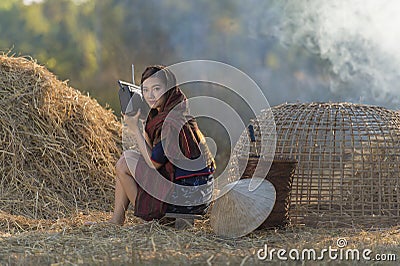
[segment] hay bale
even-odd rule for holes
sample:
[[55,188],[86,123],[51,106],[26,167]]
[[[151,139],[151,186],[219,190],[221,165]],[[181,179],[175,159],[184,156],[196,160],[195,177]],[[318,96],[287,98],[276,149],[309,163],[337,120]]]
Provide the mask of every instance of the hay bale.
[[63,217],[74,211],[90,208],[109,209],[113,196],[114,165],[121,152],[121,126],[111,110],[104,109],[93,99],[68,86],[66,82],[62,82],[46,69],[30,59],[0,55],[0,184],[0,210],[13,214],[34,218],[56,218]]

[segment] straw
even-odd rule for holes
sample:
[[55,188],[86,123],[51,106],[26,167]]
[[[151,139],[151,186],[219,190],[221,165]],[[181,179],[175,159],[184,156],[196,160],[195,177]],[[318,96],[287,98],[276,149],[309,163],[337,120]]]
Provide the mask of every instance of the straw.
[[59,81],[52,73],[29,58],[15,57],[0,54],[0,185],[0,210],[10,213],[31,218],[58,218],[77,212],[81,209],[93,208],[103,210],[111,208],[113,194],[114,166],[121,152],[121,126],[110,109],[105,109],[93,99],[68,86],[66,82]]
[[[273,261],[278,262],[276,250],[283,248],[287,250],[296,249],[315,248],[319,254],[322,249],[327,248],[337,249],[337,241],[344,238],[348,244],[345,248],[362,250],[367,248],[373,251],[372,255],[377,254],[399,254],[400,240],[400,227],[395,227],[377,230],[365,230],[358,228],[334,229],[298,227],[289,227],[285,230],[257,230],[247,236],[235,239],[228,239],[216,236],[212,231],[209,220],[195,222],[195,228],[176,231],[174,227],[161,225],[157,222],[141,222],[128,213],[126,226],[121,227],[103,223],[90,226],[83,226],[84,221],[90,219],[101,221],[106,218],[108,213],[94,213],[77,215],[69,219],[60,219],[43,225],[37,229],[33,227],[39,221],[18,217],[2,217],[0,212],[0,224],[9,222],[10,226],[17,223],[27,227],[31,224],[31,229],[21,230],[19,234],[16,228],[13,234],[9,234],[4,227],[0,232],[0,265],[48,265],[52,264],[71,265],[124,265],[128,264],[153,265],[263,265],[269,261],[258,259],[257,252],[267,245],[269,251],[275,249]],[[331,261],[327,252],[323,262]],[[355,260],[350,260],[348,265],[353,265]],[[346,261],[342,259],[341,264],[346,265]]]

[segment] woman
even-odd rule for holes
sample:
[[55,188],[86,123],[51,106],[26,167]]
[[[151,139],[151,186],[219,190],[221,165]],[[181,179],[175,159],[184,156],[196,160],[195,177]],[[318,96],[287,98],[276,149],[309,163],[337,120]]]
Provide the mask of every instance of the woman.
[[[137,142],[140,153],[133,151],[125,151],[116,164],[115,206],[113,215],[110,222],[121,225],[125,222],[125,212],[131,202],[135,207],[135,215],[146,220],[158,219],[162,217],[166,211],[171,212],[202,214],[206,212],[212,192],[213,178],[212,174],[215,168],[214,161],[205,143],[205,139],[198,127],[194,118],[188,115],[188,110],[186,97],[176,85],[176,79],[173,73],[164,66],[155,65],[147,67],[141,77],[141,87],[143,96],[150,109],[144,127],[144,132],[140,131],[139,123],[140,109],[135,116],[124,116],[125,121]],[[167,197],[183,204],[166,204],[161,201],[149,207],[149,202],[154,203],[154,198],[145,191],[146,186],[159,195],[163,198]],[[160,175],[176,184],[184,187],[170,187],[160,184]],[[189,162],[194,161],[196,166],[183,167],[179,162]]]

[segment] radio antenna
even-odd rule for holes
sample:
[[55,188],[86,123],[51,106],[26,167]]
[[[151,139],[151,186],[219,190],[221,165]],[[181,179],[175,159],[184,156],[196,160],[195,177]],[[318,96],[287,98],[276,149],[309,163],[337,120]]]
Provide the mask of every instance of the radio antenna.
[[135,79],[134,68],[134,64],[132,64],[132,84],[135,84]]

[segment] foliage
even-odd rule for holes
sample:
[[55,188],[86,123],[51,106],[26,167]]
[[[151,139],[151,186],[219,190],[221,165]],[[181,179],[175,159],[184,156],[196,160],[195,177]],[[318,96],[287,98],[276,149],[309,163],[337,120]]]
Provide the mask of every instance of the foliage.
[[[279,53],[283,53],[281,48],[272,46],[268,38],[252,39],[246,20],[246,14],[242,14],[237,1],[212,1],[208,0],[196,1],[184,1],[172,0],[162,1],[152,0],[146,1],[108,0],[100,1],[96,0],[76,1],[69,0],[43,1],[27,5],[21,0],[2,0],[0,6],[0,51],[11,51],[20,55],[28,55],[34,57],[62,79],[69,79],[72,86],[89,92],[103,104],[108,103],[116,110],[118,106],[114,89],[118,78],[130,80],[130,64],[135,63],[137,71],[137,78],[145,65],[156,63],[169,64],[191,59],[210,59],[225,62],[251,72],[254,67],[269,67],[273,70],[282,66]],[[232,54],[232,52],[241,50],[244,52]],[[297,61],[292,57],[292,62]]]
[[[193,59],[207,59],[219,61],[233,65],[261,82],[268,78],[267,83],[275,82],[274,88],[292,87],[293,78],[286,78],[282,73],[304,77],[297,69],[299,58],[303,56],[296,49],[289,52],[282,48],[269,34],[269,27],[251,23],[250,17],[257,21],[258,17],[263,16],[265,5],[262,1],[253,0],[248,5],[239,0],[224,0],[218,1],[204,0],[198,1],[160,0],[85,0],[44,0],[27,5],[21,0],[2,0],[0,6],[0,51],[31,56],[63,80],[69,79],[70,85],[84,92],[88,92],[103,105],[110,105],[119,115],[119,105],[116,91],[118,79],[131,80],[130,66],[133,62],[136,67],[136,80],[138,84],[141,71],[149,64],[170,64]],[[209,86],[206,90],[208,95],[236,103],[237,99],[226,94],[226,90],[216,86]],[[206,125],[204,130],[222,140],[221,134],[212,127]],[[273,101],[277,100],[276,93],[267,90],[272,88],[263,88]],[[195,87],[188,94],[198,93]]]

